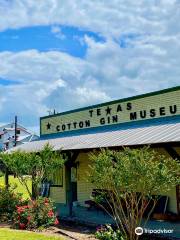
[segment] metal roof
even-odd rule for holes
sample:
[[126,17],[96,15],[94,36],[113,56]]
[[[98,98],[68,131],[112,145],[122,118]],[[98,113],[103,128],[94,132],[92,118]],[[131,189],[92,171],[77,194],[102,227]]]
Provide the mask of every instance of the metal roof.
[[180,122],[176,123],[168,123],[159,125],[142,127],[131,128],[112,131],[102,132],[96,133],[86,134],[75,136],[62,137],[45,140],[40,140],[27,143],[16,147],[8,151],[13,151],[18,149],[29,152],[34,151],[34,152],[39,151],[43,148],[44,145],[48,143],[54,147],[54,150],[70,150],[87,149],[107,147],[124,146],[129,146],[147,144],[153,144],[171,142],[180,142]]

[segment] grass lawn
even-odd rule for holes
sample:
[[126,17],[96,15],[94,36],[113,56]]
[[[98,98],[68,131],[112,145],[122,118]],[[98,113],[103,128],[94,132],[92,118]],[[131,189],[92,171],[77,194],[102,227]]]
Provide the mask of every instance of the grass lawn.
[[[17,189],[16,187],[15,192],[21,193],[23,194],[23,198],[25,199],[29,198],[29,196],[26,189],[25,188],[19,181],[18,178],[14,178],[14,176],[9,176],[9,182],[10,186],[11,184],[15,184],[17,185]],[[4,185],[4,177],[0,177],[0,185]],[[32,187],[31,180],[30,178],[28,184],[30,190]]]
[[12,230],[4,228],[0,228],[0,240],[64,240],[64,238],[60,237],[50,236],[46,236],[38,233],[28,232],[26,231]]

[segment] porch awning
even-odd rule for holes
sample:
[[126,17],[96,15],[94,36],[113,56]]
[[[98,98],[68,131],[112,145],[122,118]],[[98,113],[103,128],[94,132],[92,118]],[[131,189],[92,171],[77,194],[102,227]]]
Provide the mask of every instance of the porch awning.
[[89,149],[107,147],[126,146],[130,146],[146,144],[170,143],[173,142],[180,142],[180,122],[175,123],[169,123],[158,125],[142,127],[123,129],[110,131],[93,133],[89,134],[84,134],[73,136],[61,137],[50,139],[44,140],[40,140],[26,143],[22,145],[16,147],[8,151],[13,151],[19,149],[23,151],[32,152],[37,152],[41,150],[44,145],[48,143],[54,147],[54,150],[72,150]]

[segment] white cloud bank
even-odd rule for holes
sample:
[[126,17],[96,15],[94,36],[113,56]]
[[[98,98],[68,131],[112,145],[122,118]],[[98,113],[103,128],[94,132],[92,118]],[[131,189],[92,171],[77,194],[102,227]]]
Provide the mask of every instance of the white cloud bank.
[[[106,38],[105,42],[98,42],[86,36],[83,38],[88,47],[86,55],[84,59],[80,59],[58,51],[40,52],[36,50],[32,50],[14,53],[12,52],[0,52],[0,77],[11,80],[20,81],[20,85],[4,86],[0,90],[0,99],[3,99],[3,104],[0,102],[0,113],[8,116],[7,112],[23,115],[26,120],[26,124],[33,126],[37,117],[46,114],[48,109],[55,108],[59,111],[62,111],[103,101],[107,101],[111,99],[124,97],[173,86],[179,85],[180,81],[180,24],[178,24],[180,19],[180,6],[179,1],[171,0],[134,1],[130,0],[113,0],[109,1],[97,0],[88,1],[84,0],[45,0],[39,0],[38,2],[34,0],[15,0],[8,1],[0,0],[0,27],[1,31],[10,28],[19,28],[27,26],[46,25],[53,25],[57,26],[59,24],[73,26],[90,30],[98,33]],[[126,48],[122,48],[119,43],[119,39],[126,41]],[[59,33],[59,28],[55,27],[51,30]]]
[[139,32],[143,33],[148,31],[150,34],[155,32],[159,34],[167,31],[167,27],[171,32],[179,30],[179,26],[175,23],[179,21],[179,9],[180,5],[178,0],[153,0],[149,1],[143,0],[134,1],[130,0],[113,0],[109,1],[105,0],[93,0],[89,1],[83,0],[26,0],[0,0],[0,14],[1,18],[0,25],[0,29],[3,30],[9,28],[18,28],[28,26],[58,24],[75,26],[91,30],[92,31],[98,32],[108,36],[115,36],[119,37],[119,34],[126,32]]

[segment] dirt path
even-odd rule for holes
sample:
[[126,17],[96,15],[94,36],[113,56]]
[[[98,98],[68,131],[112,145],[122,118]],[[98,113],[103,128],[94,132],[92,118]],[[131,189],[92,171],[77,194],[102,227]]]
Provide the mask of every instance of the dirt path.
[[46,231],[47,232],[51,231],[49,232],[56,234],[61,234],[67,238],[67,239],[76,240],[95,240],[94,236],[93,232],[94,233],[93,229],[91,229],[91,228],[78,225],[73,225],[66,223],[61,223],[61,224],[58,228],[56,227],[51,228]]
[[0,228],[10,228],[12,226],[10,224],[6,223],[0,223]]
[[[51,227],[46,230],[42,231],[42,234],[47,235],[63,237],[66,240],[96,240],[94,237],[93,233],[94,231],[90,228],[82,226],[75,224],[65,223],[63,221],[59,227]],[[0,223],[0,228],[11,228],[11,225],[6,223]]]

